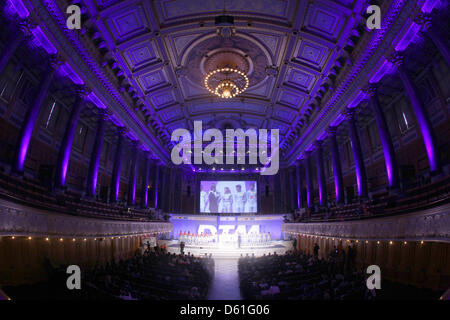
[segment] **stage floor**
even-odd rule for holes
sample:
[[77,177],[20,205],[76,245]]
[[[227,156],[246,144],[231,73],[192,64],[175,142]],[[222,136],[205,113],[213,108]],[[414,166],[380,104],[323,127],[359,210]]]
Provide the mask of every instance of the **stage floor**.
[[[267,246],[249,247],[238,248],[227,246],[196,246],[186,245],[184,250],[185,254],[189,252],[193,255],[198,256],[202,256],[206,254],[211,254],[213,258],[238,258],[242,255],[244,256],[248,254],[250,257],[253,253],[256,256],[261,256],[270,253],[284,254],[286,251],[293,250],[292,241],[285,241],[281,240],[279,241],[271,241]],[[180,253],[179,240],[158,240],[159,245],[165,244],[168,252],[175,253]]]

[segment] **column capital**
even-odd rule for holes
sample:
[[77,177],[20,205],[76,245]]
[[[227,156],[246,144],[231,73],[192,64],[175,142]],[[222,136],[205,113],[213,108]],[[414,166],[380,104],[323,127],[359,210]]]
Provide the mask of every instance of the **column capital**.
[[419,14],[415,16],[414,21],[417,24],[421,26],[421,31],[427,31],[428,29],[431,25],[431,18],[428,14],[424,13],[419,13]]
[[336,135],[338,127],[339,126],[328,126],[328,129],[327,127],[326,132],[330,135]]
[[130,144],[137,152],[138,147],[139,149],[140,144],[139,140],[132,140],[131,139]]
[[346,120],[350,120],[354,119],[354,117],[356,112],[356,108],[347,108],[343,111],[342,115],[343,114]]
[[30,31],[35,28],[37,25],[36,21],[30,18],[26,18],[28,19],[22,19],[18,22],[19,28],[24,34],[26,36],[31,36],[32,32]]
[[314,143],[315,148],[317,149],[321,148],[323,144],[323,140],[316,140]]
[[87,97],[92,91],[88,86],[85,85],[78,85],[76,88],[76,92],[80,98],[82,98],[84,101]]
[[109,119],[109,115],[113,114],[112,113],[110,110],[105,108],[106,109],[97,109],[97,113],[99,117],[105,121],[108,121]]
[[368,97],[371,97],[376,94],[377,90],[376,86],[372,84],[368,84],[368,85],[362,88],[362,92]]
[[118,134],[121,135],[127,135],[125,134],[129,132],[128,128],[124,127],[118,127]]
[[57,54],[53,55],[52,54],[49,58],[49,64],[54,70],[58,70],[65,62],[63,57]]
[[387,57],[386,59],[396,68],[403,64],[404,60],[404,56],[401,54],[397,52],[394,52],[394,53]]

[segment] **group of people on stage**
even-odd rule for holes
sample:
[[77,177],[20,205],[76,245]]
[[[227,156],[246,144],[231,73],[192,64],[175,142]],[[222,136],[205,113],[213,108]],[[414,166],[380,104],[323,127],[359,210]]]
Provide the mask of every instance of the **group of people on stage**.
[[223,243],[225,244],[230,243],[238,243],[240,247],[240,245],[250,246],[255,245],[264,245],[268,244],[271,240],[270,232],[265,232],[261,233],[257,232],[246,233],[242,234],[238,233],[226,233],[226,232],[219,234],[203,233],[194,233],[183,231],[185,232],[180,231],[179,236],[179,241],[191,245],[203,245]]
[[179,238],[180,242],[183,242],[187,244],[194,245],[198,245],[202,244],[203,245],[208,244],[212,244],[216,239],[215,235],[214,235],[210,233],[197,233],[185,232],[187,231],[181,232],[180,230]]
[[200,211],[204,213],[257,213],[257,195],[254,182],[249,186],[249,189],[244,191],[240,184],[236,185],[233,193],[229,187],[224,187],[223,194],[216,190],[216,184],[211,184],[209,192],[201,189],[200,198]]

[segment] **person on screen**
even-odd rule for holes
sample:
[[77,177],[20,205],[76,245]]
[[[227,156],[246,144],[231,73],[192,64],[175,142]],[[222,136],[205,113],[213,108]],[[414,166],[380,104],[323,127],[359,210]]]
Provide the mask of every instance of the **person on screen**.
[[209,212],[212,213],[218,213],[218,207],[220,195],[216,190],[216,188],[215,184],[212,184],[208,195],[209,208]]
[[247,203],[247,212],[256,212],[257,210],[257,201],[256,197],[257,197],[254,183],[253,182],[250,186],[250,190],[248,190],[246,195]]
[[242,191],[241,186],[240,184],[236,185],[236,192],[234,195],[234,202],[233,200],[234,205],[234,209],[233,213],[241,213],[245,212],[246,195],[245,192]]
[[233,198],[230,189],[227,187],[225,187],[224,192],[224,194],[221,199],[222,207],[221,213],[232,213],[233,202]]
[[201,186],[200,199],[200,212],[206,212],[208,203],[208,196],[207,192],[203,190],[203,186]]

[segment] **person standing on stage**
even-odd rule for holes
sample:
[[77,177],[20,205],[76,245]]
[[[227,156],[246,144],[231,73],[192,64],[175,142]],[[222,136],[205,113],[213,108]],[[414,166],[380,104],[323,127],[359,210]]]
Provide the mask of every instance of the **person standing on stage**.
[[224,194],[221,199],[222,207],[222,213],[231,213],[234,211],[232,210],[233,204],[233,197],[228,187],[225,187],[224,192]]
[[251,213],[255,213],[257,210],[257,199],[256,194],[255,185],[253,182],[250,186],[250,191],[249,189],[246,193],[247,205],[247,212]]
[[206,191],[203,190],[203,187],[201,187],[200,198],[200,212],[205,213],[207,212],[208,199],[208,195]]
[[245,204],[247,200],[246,197],[246,193],[242,191],[241,185],[236,185],[236,192],[234,195],[234,199],[233,204],[234,202],[234,208],[233,213],[244,213],[245,211]]
[[183,254],[184,254],[185,243],[182,241],[180,243],[180,253]]
[[216,187],[215,184],[212,184],[208,195],[209,208],[209,212],[212,213],[218,213],[218,207],[220,196],[219,192],[216,191]]

